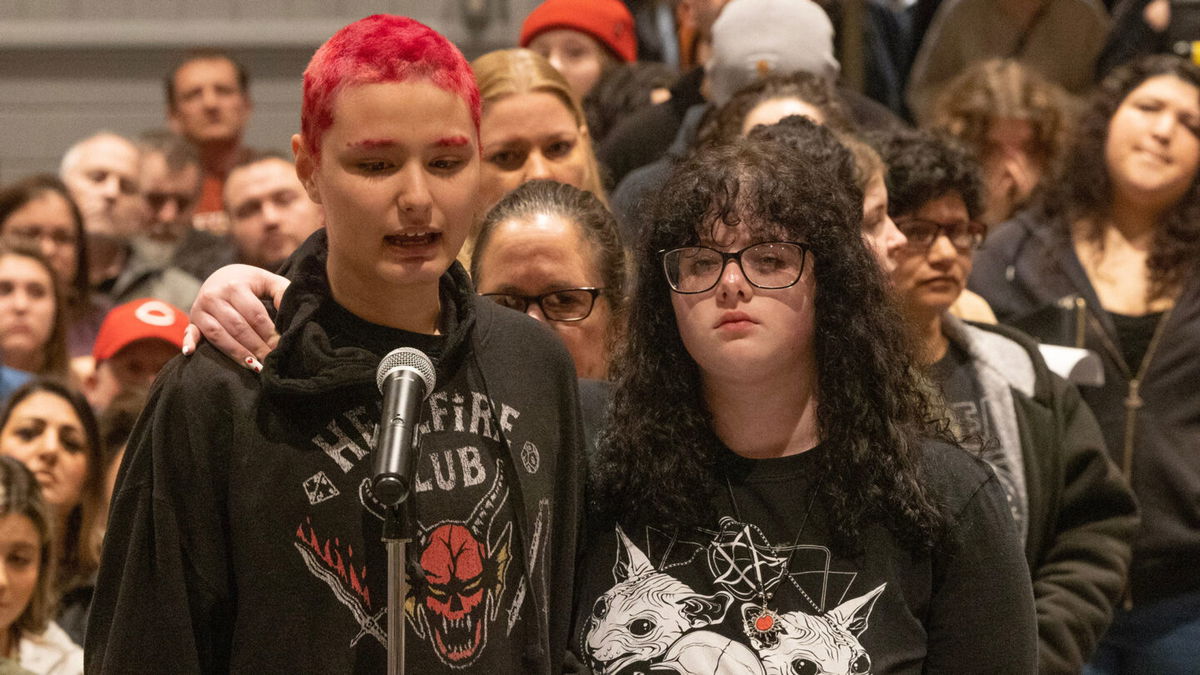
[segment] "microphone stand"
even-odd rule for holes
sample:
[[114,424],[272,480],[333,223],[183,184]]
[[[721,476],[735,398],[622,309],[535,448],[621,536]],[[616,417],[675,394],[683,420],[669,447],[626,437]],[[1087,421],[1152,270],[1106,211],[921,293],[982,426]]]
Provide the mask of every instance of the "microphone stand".
[[400,502],[393,506],[385,507],[386,516],[384,520],[382,539],[385,543],[387,554],[388,597],[387,621],[388,655],[387,675],[404,675],[405,669],[404,659],[405,651],[405,623],[404,604],[408,593],[407,564],[407,545],[412,539],[407,494]]
[[387,619],[388,675],[403,675],[405,671],[405,602],[409,591],[407,546],[413,539],[414,521],[410,514],[411,482],[418,452],[415,441],[416,423],[422,399],[434,387],[435,377],[433,367],[427,356],[418,350],[403,347],[388,353],[377,372],[377,383],[384,396],[383,407],[384,418],[380,424],[374,450],[372,492],[384,509],[382,537],[387,553],[388,598]]

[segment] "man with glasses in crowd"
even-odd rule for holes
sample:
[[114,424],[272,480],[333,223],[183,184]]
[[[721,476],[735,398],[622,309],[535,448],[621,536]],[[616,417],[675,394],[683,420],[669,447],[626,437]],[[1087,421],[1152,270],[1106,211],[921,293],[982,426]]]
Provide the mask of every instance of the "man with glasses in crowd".
[[201,194],[202,169],[198,153],[183,137],[166,130],[154,130],[142,134],[137,140],[141,156],[139,177],[141,193],[148,210],[148,220],[144,231],[142,253],[155,262],[171,265],[198,279],[204,279],[219,267],[233,261],[232,247],[226,239],[195,228],[193,222]]
[[1032,576],[1038,620],[1040,672],[1078,672],[1091,655],[1123,593],[1131,555],[1130,542],[1138,519],[1131,491],[1107,456],[1098,424],[1073,385],[1050,372],[1032,339],[1006,327],[965,323],[948,311],[964,289],[975,251],[983,242],[987,229],[977,221],[982,210],[980,169],[959,149],[929,134],[908,132],[880,140],[879,151],[888,167],[889,212],[909,242],[898,251],[891,277],[902,310],[928,366],[927,376],[941,390],[950,418],[967,447],[975,450],[990,464],[1005,489]]

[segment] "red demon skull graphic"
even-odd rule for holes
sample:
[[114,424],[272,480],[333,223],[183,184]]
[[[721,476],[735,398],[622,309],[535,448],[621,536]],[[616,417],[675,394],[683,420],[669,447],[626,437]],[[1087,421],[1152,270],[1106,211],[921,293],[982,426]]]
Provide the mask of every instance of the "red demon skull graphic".
[[406,613],[417,635],[431,642],[438,657],[448,666],[459,668],[469,665],[478,657],[486,644],[489,624],[495,620],[504,588],[504,582],[510,558],[511,522],[505,524],[499,536],[493,539],[490,535],[494,518],[508,496],[498,466],[496,477],[487,494],[482,498],[466,521],[443,521],[427,529],[422,527],[418,537],[419,563],[425,578],[414,580],[411,593],[406,603]]

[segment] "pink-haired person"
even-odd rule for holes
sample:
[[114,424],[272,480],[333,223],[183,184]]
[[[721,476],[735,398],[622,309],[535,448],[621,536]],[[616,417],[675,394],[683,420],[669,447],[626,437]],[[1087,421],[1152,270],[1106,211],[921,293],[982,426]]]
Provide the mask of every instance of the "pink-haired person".
[[115,495],[86,645],[88,672],[383,672],[387,657],[387,578],[380,503],[371,489],[372,453],[381,406],[374,375],[383,356],[400,345],[424,351],[435,363],[436,386],[420,408],[419,443],[410,495],[413,535],[407,568],[412,587],[404,605],[408,672],[560,673],[566,645],[583,477],[576,385],[571,358],[548,328],[476,295],[456,256],[478,211],[480,98],[468,63],[444,37],[412,19],[377,14],[344,27],[317,50],[305,73],[301,131],[291,139],[297,173],[309,197],[326,211],[325,234],[306,241],[285,272],[291,281],[275,319],[280,341],[258,375],[206,346],[164,368],[127,449]]

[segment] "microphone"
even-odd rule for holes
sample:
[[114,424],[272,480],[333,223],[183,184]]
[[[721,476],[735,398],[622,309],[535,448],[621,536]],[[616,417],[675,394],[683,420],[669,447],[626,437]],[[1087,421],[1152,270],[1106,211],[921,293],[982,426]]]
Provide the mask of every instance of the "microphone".
[[401,347],[388,353],[377,368],[377,384],[383,396],[383,406],[373,462],[372,492],[385,507],[396,507],[408,498],[415,462],[414,435],[419,418],[420,405],[433,391],[436,381],[433,364],[427,355],[415,348]]

